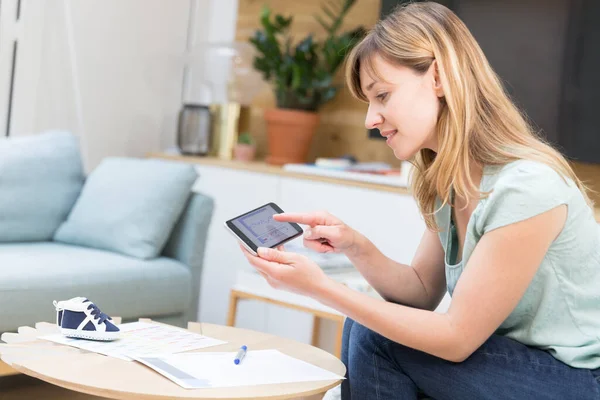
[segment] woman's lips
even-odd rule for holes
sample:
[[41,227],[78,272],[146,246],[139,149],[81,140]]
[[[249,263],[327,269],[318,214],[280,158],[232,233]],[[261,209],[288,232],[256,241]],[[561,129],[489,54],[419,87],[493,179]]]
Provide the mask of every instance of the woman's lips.
[[398,131],[396,130],[389,130],[391,131],[386,131],[381,133],[386,139],[386,144],[389,144]]

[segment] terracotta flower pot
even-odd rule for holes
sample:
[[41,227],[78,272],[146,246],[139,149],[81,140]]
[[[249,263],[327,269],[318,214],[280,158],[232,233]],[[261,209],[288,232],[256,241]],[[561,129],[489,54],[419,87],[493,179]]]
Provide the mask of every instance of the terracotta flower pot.
[[233,151],[233,155],[235,160],[247,162],[253,160],[255,156],[256,150],[256,146],[248,144],[241,144],[239,143],[234,146]]
[[266,160],[268,164],[281,165],[288,163],[305,163],[314,134],[319,122],[319,116],[316,112],[311,112],[283,109],[270,109],[265,111],[264,116],[267,124],[268,142],[268,155]]

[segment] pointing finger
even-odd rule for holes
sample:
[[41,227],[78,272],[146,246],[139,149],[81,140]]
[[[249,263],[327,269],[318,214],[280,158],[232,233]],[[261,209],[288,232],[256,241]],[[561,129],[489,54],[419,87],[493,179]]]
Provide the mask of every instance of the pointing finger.
[[324,211],[317,211],[319,212],[305,213],[286,213],[276,214],[272,217],[277,221],[284,222],[294,222],[300,224],[312,226],[321,225],[331,225],[336,224],[341,222],[328,213]]
[[273,217],[276,221],[283,222],[291,222],[300,224],[313,226],[317,224],[315,216],[311,214],[299,213],[283,213],[279,214],[275,214]]

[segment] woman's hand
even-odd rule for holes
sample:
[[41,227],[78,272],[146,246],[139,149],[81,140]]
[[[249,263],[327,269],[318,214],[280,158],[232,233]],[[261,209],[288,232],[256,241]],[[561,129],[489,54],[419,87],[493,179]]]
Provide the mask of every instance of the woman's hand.
[[255,256],[239,245],[250,263],[267,281],[273,288],[286,290],[318,299],[328,285],[333,282],[321,269],[317,264],[305,256],[290,252],[285,252],[281,246],[277,249],[265,248],[259,248],[258,251],[259,256]]
[[358,240],[359,234],[354,230],[337,218],[327,212],[321,211],[320,212],[304,213],[286,213],[276,214],[272,217],[277,221],[284,222],[292,222],[309,226],[304,233],[304,246],[322,253],[333,252],[349,255],[358,252]]

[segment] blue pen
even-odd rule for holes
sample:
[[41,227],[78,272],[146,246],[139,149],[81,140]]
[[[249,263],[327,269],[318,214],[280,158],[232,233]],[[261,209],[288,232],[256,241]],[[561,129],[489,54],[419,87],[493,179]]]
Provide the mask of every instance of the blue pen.
[[245,356],[247,351],[247,346],[245,345],[243,345],[238,352],[234,360],[235,365],[239,365]]

